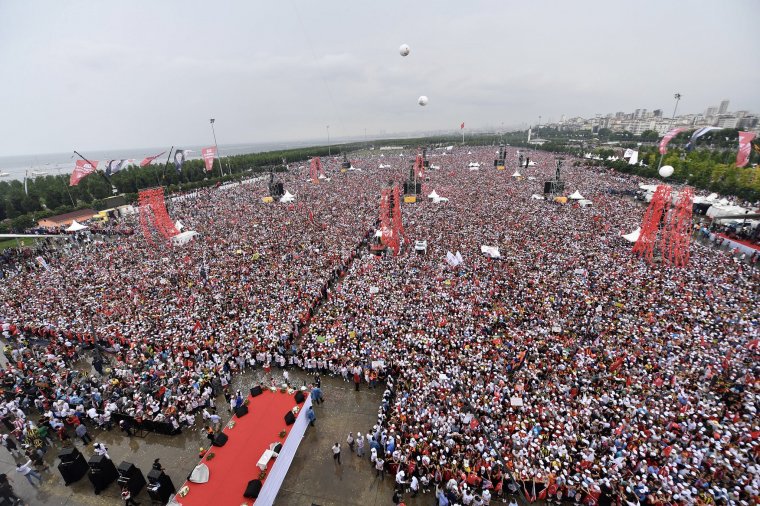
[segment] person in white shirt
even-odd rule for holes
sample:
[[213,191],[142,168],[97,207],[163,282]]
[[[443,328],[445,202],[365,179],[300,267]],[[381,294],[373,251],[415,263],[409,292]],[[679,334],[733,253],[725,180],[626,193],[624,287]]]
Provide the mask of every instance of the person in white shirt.
[[412,492],[412,497],[416,497],[416,496],[419,491],[419,482],[417,477],[413,475],[410,484],[410,488]]
[[34,486],[32,478],[36,478],[39,482],[40,486],[42,482],[42,478],[40,474],[31,467],[32,462],[30,458],[26,463],[22,464],[17,464],[16,471],[25,476],[31,485]]

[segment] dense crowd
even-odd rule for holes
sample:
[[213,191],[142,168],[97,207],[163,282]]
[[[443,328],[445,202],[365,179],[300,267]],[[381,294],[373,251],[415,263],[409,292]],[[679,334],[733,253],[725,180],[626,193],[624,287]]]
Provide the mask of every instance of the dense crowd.
[[[229,384],[233,374],[254,366],[292,366],[374,382],[388,374],[389,379],[375,427],[365,432],[375,465],[396,476],[401,487],[415,481],[423,490],[437,487],[439,502],[475,504],[493,495],[520,492],[527,496],[608,504],[615,498],[635,504],[756,503],[760,487],[757,367],[758,341],[758,271],[726,253],[693,242],[690,264],[684,270],[640,261],[621,237],[639,226],[644,208],[620,194],[642,181],[566,160],[563,170],[567,193],[577,190],[594,203],[590,208],[537,198],[554,171],[554,157],[540,152],[523,153],[536,163],[513,175],[517,152],[508,149],[506,171],[494,170],[495,147],[431,151],[430,162],[440,168],[426,172],[420,202],[401,206],[407,242],[399,256],[370,254],[367,245],[376,231],[380,189],[408,175],[409,154],[376,153],[353,161],[362,171],[340,172],[338,160],[328,161],[330,181],[310,182],[307,167],[294,167],[282,180],[297,202],[264,204],[265,181],[200,191],[184,199],[167,200],[169,214],[202,237],[182,247],[150,247],[142,237],[105,237],[56,249],[45,267],[32,259],[7,272],[0,311],[10,364],[1,377],[11,424],[33,406],[45,415],[42,423],[63,424],[81,414],[105,425],[113,412],[189,427]],[[80,376],[72,366],[83,354],[94,361],[95,373]],[[446,261],[446,252],[461,252],[463,263],[455,267]],[[408,241],[427,240],[427,252],[417,254]],[[481,254],[481,246],[498,247],[500,259]],[[423,197],[433,190],[450,201],[435,203]],[[480,170],[468,170],[469,162],[480,162]]]

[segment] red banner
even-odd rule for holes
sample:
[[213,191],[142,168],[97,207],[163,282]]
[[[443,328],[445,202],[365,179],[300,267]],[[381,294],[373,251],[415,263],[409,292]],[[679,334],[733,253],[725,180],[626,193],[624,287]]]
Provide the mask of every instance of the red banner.
[[140,162],[140,167],[144,167],[149,164],[154,160],[162,155],[166,152],[162,152],[162,153],[152,156],[147,157]]
[[659,145],[659,152],[663,155],[667,153],[667,144],[677,135],[682,132],[686,130],[686,128],[676,128],[667,132],[661,141]]
[[217,152],[216,147],[208,147],[202,149],[202,157],[205,163],[205,167],[207,172],[211,172],[213,169],[213,165]]
[[70,177],[70,186],[74,186],[78,185],[81,180],[88,175],[96,172],[98,161],[93,161],[91,165],[88,161],[81,160],[77,160],[75,168]]
[[465,125],[465,124],[463,121],[460,126],[460,129],[464,129]]
[[743,132],[739,131],[739,149],[737,154],[736,163],[736,167],[744,167],[748,163],[750,155],[751,149],[751,144],[752,140],[756,137],[756,134],[751,132]]

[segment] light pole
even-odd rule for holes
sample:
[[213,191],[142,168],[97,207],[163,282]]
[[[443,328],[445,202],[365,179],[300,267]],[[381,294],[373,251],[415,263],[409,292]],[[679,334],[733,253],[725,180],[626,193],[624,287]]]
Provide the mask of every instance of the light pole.
[[219,158],[220,171],[220,175],[223,177],[224,175],[223,170],[220,153],[219,154],[218,144],[216,139],[214,125],[215,121],[214,117],[210,119],[210,124],[212,129],[212,133],[214,138],[217,157]]
[[326,126],[327,133],[328,151],[328,156],[332,155],[331,154],[330,137],[329,129],[329,125]]

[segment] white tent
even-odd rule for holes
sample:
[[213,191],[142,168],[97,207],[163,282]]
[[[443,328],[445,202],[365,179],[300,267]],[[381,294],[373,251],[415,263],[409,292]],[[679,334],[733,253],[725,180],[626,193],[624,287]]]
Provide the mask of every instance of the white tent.
[[584,200],[584,197],[580,194],[578,190],[577,190],[567,198],[574,200]]
[[625,239],[630,242],[636,242],[638,239],[640,234],[641,228],[639,227],[629,234],[621,236]]
[[90,228],[86,226],[79,223],[75,220],[73,220],[72,224],[67,228],[66,229],[67,232],[75,232],[83,230]]
[[187,231],[179,234],[171,238],[172,244],[176,246],[181,246],[191,241],[195,236],[199,235],[199,233],[195,231]]
[[439,196],[435,190],[433,190],[427,197],[431,199],[435,199],[440,197]]
[[449,200],[448,198],[442,197],[437,194],[435,190],[433,190],[428,196],[428,198],[432,200],[434,204],[435,203],[448,202]]
[[520,170],[516,170],[512,175],[512,177],[522,177],[522,176],[519,171]]
[[580,207],[588,207],[592,206],[592,201],[585,199],[581,199],[583,200],[579,200],[578,203]]
[[481,252],[491,258],[501,258],[500,252],[498,248],[499,247],[497,247],[482,245],[481,248]]
[[546,198],[543,196],[535,193],[531,195],[531,199],[539,200],[543,200]]
[[289,203],[295,201],[295,196],[291,194],[290,193],[290,192],[286,190],[284,195],[279,199],[279,202],[284,203]]
[[480,164],[476,162],[470,162],[468,165],[469,170],[479,170],[480,166]]

